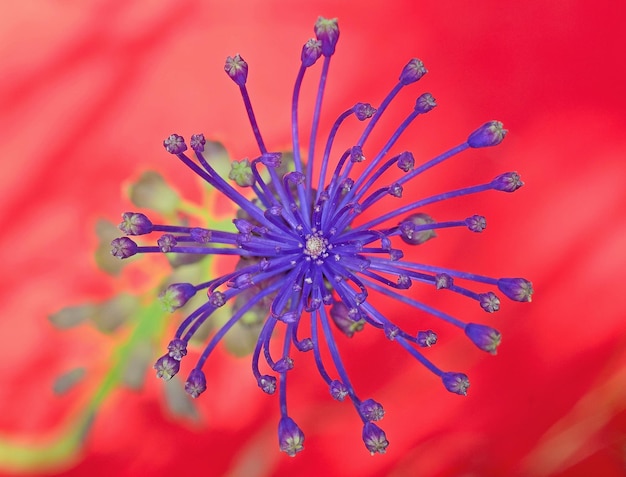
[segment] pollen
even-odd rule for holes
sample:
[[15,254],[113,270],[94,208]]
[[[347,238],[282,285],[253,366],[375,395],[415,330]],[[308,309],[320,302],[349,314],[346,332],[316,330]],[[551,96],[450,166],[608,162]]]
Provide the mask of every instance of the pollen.
[[328,255],[327,251],[328,247],[328,240],[324,238],[320,232],[316,232],[313,234],[309,234],[304,238],[306,238],[306,242],[303,253],[311,258],[309,259],[316,260],[326,258]]

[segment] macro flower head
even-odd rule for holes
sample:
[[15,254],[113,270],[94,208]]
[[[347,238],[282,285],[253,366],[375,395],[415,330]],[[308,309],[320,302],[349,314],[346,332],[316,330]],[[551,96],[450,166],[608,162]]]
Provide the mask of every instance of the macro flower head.
[[[389,154],[412,122],[437,107],[432,93],[420,93],[407,115],[381,149],[371,147],[368,138],[398,92],[417,83],[427,72],[422,61],[413,57],[399,71],[398,81],[377,107],[364,102],[349,106],[334,122],[321,149],[317,149],[323,98],[330,64],[340,36],[337,19],[319,18],[313,27],[316,37],[307,41],[302,48],[291,109],[292,156],[268,149],[247,88],[249,66],[240,54],[226,58],[224,71],[239,88],[258,149],[253,159],[233,161],[227,178],[220,174],[205,154],[206,138],[201,132],[190,135],[188,147],[185,137],[173,133],[163,141],[164,148],[234,205],[236,211],[230,228],[220,229],[155,223],[142,212],[124,212],[120,228],[126,235],[112,241],[112,254],[122,259],[145,253],[235,256],[238,264],[230,271],[200,284],[174,283],[161,292],[161,300],[168,311],[176,311],[198,293],[206,293],[206,301],[184,319],[164,353],[154,365],[158,377],[168,380],[179,372],[190,341],[219,308],[229,307],[230,317],[210,338],[185,383],[185,391],[196,399],[209,387],[204,370],[206,361],[219,342],[240,321],[256,316],[261,328],[252,353],[252,374],[263,393],[277,394],[281,417],[278,428],[279,448],[292,457],[304,449],[305,435],[287,409],[287,377],[303,354],[311,355],[332,396],[340,402],[348,398],[363,423],[362,438],[369,453],[384,453],[390,442],[377,422],[385,416],[383,405],[361,394],[352,384],[337,347],[336,333],[352,337],[366,326],[381,330],[383,338],[395,342],[434,375],[449,392],[465,396],[470,380],[462,371],[442,369],[428,358],[428,349],[439,342],[431,329],[404,329],[392,322],[376,302],[376,296],[387,296],[459,329],[481,350],[495,355],[502,336],[495,328],[478,323],[469,323],[416,299],[419,287],[433,287],[443,293],[456,293],[490,314],[501,309],[496,290],[513,301],[530,302],[534,290],[528,279],[513,277],[496,278],[404,259],[405,251],[433,239],[439,229],[464,228],[475,234],[484,231],[487,219],[475,214],[438,220],[423,211],[428,205],[488,191],[514,192],[524,184],[516,172],[505,172],[482,183],[403,202],[403,193],[422,173],[468,149],[497,146],[508,134],[500,121],[489,121],[463,137],[458,144],[419,165],[411,151]],[[307,150],[302,150],[299,123],[300,92],[305,75],[321,62],[321,71]],[[365,123],[362,133],[342,152],[333,143],[345,120]],[[151,235],[151,242],[139,243],[131,237]],[[282,338],[278,353],[271,342]],[[327,349],[330,360],[323,359]]]

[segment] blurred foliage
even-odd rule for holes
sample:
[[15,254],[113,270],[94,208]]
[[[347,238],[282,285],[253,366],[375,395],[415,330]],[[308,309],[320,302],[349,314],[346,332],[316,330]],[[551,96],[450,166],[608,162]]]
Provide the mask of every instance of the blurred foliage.
[[[102,302],[75,304],[63,308],[48,317],[53,327],[62,331],[83,327],[92,327],[113,338],[106,368],[103,372],[93,362],[64,372],[53,382],[53,392],[60,397],[74,389],[86,394],[89,398],[80,400],[80,408],[71,414],[71,422],[64,423],[61,435],[56,435],[52,441],[35,444],[21,444],[4,437],[0,441],[0,467],[20,471],[32,471],[67,461],[77,454],[93,421],[103,404],[121,386],[138,391],[142,390],[153,363],[169,338],[170,327],[173,317],[164,310],[158,298],[159,292],[172,283],[182,282],[199,283],[210,280],[215,271],[215,257],[209,255],[167,254],[167,261],[160,257],[143,257],[139,259],[120,260],[110,254],[110,241],[123,234],[114,223],[100,218],[94,228],[99,241],[94,254],[98,269],[113,278],[113,287],[119,291]],[[198,181],[203,194],[198,202],[187,200],[156,171],[147,171],[127,185],[124,192],[132,206],[148,215],[156,223],[202,226],[207,228],[224,230],[233,229],[230,211],[219,211],[225,218],[215,218],[218,196],[208,184]],[[181,418],[197,420],[199,415],[192,398],[186,393],[182,382],[175,378],[168,382],[159,380],[164,389],[164,400],[170,413]],[[224,340],[226,348],[235,355],[245,355],[251,351],[260,330],[259,324],[242,320],[243,324],[234,327]],[[208,141],[205,147],[205,156],[220,174],[228,175],[230,160],[224,147],[220,143]],[[231,315],[232,304],[226,304],[214,313],[194,336],[196,343],[202,342],[214,327],[225,323]],[[148,289],[129,280],[124,280],[125,269],[132,267],[135,274],[150,276]],[[204,293],[199,293],[176,313],[181,319],[205,300]],[[147,236],[145,240],[156,241],[156,237]],[[128,285],[120,287],[120,282]]]

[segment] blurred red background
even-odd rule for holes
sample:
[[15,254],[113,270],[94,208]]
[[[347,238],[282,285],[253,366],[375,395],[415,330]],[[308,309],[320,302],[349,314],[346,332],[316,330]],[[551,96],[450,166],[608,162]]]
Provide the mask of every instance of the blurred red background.
[[[421,91],[431,91],[440,104],[398,143],[424,159],[459,142],[484,120],[500,119],[511,132],[499,148],[465,153],[421,182],[419,193],[481,181],[508,170],[518,170],[527,185],[514,195],[489,194],[450,205],[452,212],[487,215],[489,227],[480,237],[442,233],[423,250],[425,262],[499,276],[525,276],[534,282],[536,293],[532,305],[506,302],[493,322],[505,336],[497,357],[484,355],[453,335],[434,355],[441,365],[468,372],[473,384],[467,399],[448,394],[426,371],[381,335],[370,331],[339,344],[356,387],[385,405],[384,428],[391,443],[385,456],[370,457],[363,446],[358,416],[346,405],[334,403],[306,357],[300,358],[289,384],[290,411],[306,435],[305,451],[292,460],[277,450],[277,401],[260,393],[249,372],[249,361],[218,351],[207,366],[210,390],[201,400],[202,423],[179,422],[165,410],[159,381],[149,378],[144,393],[119,390],[102,408],[80,454],[51,468],[31,468],[31,475],[154,476],[196,473],[200,475],[547,476],[626,476],[626,296],[622,291],[626,261],[626,67],[625,4],[621,2],[500,2],[426,1],[316,2],[260,1],[225,2],[192,0],[131,2],[106,0],[89,2],[14,2],[0,19],[0,120],[3,139],[0,212],[1,302],[0,474],[13,475],[6,441],[42,446],[53,441],[71,415],[66,398],[55,397],[50,389],[55,375],[106,354],[107,341],[87,328],[71,334],[55,331],[45,318],[63,306],[109,296],[115,283],[95,269],[93,225],[100,216],[115,221],[128,206],[120,194],[122,182],[148,168],[159,170],[184,188],[193,178],[163,151],[161,140],[173,131],[186,136],[199,131],[224,142],[234,159],[254,154],[255,146],[236,87],[222,72],[224,57],[240,52],[250,65],[249,88],[266,142],[273,151],[290,146],[289,103],[302,43],[311,36],[316,16],[339,17],[341,34],[328,85],[323,132],[339,113],[359,100],[379,104],[408,58],[420,56],[431,73],[396,102],[374,140],[380,142],[390,133]],[[486,320],[479,310],[452,302],[440,306],[466,320]],[[312,106],[303,105],[303,131]],[[390,317],[403,320],[399,308]]]

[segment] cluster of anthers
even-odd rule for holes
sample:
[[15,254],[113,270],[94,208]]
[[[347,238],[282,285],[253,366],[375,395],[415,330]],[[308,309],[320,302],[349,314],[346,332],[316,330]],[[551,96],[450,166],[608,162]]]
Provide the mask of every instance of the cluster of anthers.
[[[385,415],[382,405],[372,399],[361,399],[351,383],[336,346],[332,327],[350,337],[366,325],[379,329],[437,376],[449,392],[465,395],[470,382],[464,373],[441,370],[422,353],[438,341],[433,330],[405,331],[391,322],[369,298],[372,293],[385,295],[461,329],[478,348],[494,355],[501,340],[500,332],[487,325],[463,322],[404,293],[417,282],[463,295],[491,314],[500,308],[500,300],[493,291],[478,292],[464,286],[464,281],[494,288],[513,301],[530,302],[533,291],[530,281],[522,278],[495,278],[404,260],[400,246],[420,245],[434,236],[434,230],[461,226],[478,233],[485,228],[485,217],[475,215],[457,220],[439,222],[419,210],[427,205],[489,190],[512,192],[524,185],[516,172],[506,172],[485,183],[448,191],[402,205],[394,204],[378,217],[365,214],[373,205],[386,200],[399,201],[405,185],[430,168],[469,148],[496,146],[507,134],[499,121],[490,121],[479,127],[460,144],[417,166],[413,154],[407,150],[388,158],[388,152],[415,118],[432,110],[436,105],[431,93],[419,95],[412,110],[379,152],[368,151],[373,158],[367,161],[364,151],[371,132],[400,90],[417,81],[427,72],[420,59],[411,59],[402,70],[398,82],[377,108],[361,102],[343,112],[333,125],[320,158],[315,150],[323,94],[330,62],[339,36],[338,21],[319,17],[314,28],[316,38],[305,43],[293,92],[291,127],[294,159],[287,173],[282,154],[268,151],[256,120],[246,87],[248,65],[239,54],[226,60],[225,71],[239,87],[260,153],[254,160],[233,161],[229,177],[236,186],[221,177],[203,155],[206,140],[202,134],[192,134],[190,144],[195,160],[186,154],[187,146],[182,136],[173,134],[164,141],[165,149],[236,205],[238,211],[232,231],[154,224],[143,213],[125,212],[120,228],[127,236],[160,233],[154,245],[140,245],[126,236],[112,241],[112,254],[123,259],[142,253],[236,255],[239,259],[234,271],[201,284],[179,283],[171,285],[160,296],[170,311],[182,307],[196,292],[205,291],[208,300],[183,320],[165,354],[154,364],[158,376],[166,380],[178,373],[190,339],[215,310],[239,297],[229,320],[212,336],[186,380],[185,389],[194,399],[206,390],[204,363],[223,336],[249,311],[254,310],[263,322],[252,357],[252,372],[261,390],[272,395],[278,389],[281,417],[278,428],[279,448],[292,457],[303,449],[304,434],[288,413],[286,394],[287,377],[294,364],[292,351],[311,352],[320,374],[336,401],[350,400],[363,423],[362,438],[370,453],[384,453],[389,443],[384,432],[376,423]],[[322,57],[323,61],[306,162],[301,152],[298,113],[300,90],[305,73]],[[352,117],[368,123],[354,145],[337,157],[332,153],[334,139],[342,123]],[[282,329],[284,338],[279,356],[270,347],[270,339]],[[332,359],[333,370],[321,359],[324,342]],[[400,180],[386,180],[392,167],[401,170]]]

